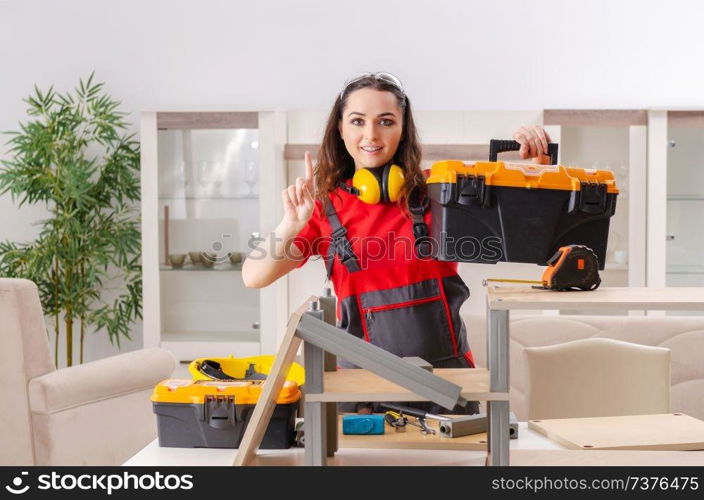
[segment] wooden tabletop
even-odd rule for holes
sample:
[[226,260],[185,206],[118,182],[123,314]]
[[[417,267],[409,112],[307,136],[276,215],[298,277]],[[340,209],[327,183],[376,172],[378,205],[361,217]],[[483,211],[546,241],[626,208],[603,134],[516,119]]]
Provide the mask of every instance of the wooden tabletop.
[[559,443],[569,449],[600,450],[666,450],[671,451],[704,450],[704,421],[681,413],[670,414],[636,415],[582,418],[546,419],[528,421],[528,427]]
[[525,309],[571,309],[602,311],[655,310],[704,311],[704,287],[680,287],[658,288],[628,287],[601,287],[593,291],[573,291],[563,292],[535,289],[528,286],[522,287],[511,287],[489,286],[487,296],[488,308],[498,310]]
[[[310,402],[407,401],[423,401],[428,400],[367,370],[359,369],[341,369],[334,372],[324,372],[324,393],[305,394],[306,400]],[[455,369],[434,369],[433,374],[437,375],[462,387],[461,396],[467,400],[474,401],[508,401],[508,393],[494,392],[489,392],[489,372],[485,369],[469,369],[457,368]]]

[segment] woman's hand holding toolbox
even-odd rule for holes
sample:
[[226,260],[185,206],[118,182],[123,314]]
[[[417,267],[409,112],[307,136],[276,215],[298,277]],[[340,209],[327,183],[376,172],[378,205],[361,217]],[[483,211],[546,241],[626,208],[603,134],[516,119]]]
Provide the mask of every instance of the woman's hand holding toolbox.
[[533,126],[521,126],[513,135],[513,139],[520,144],[519,153],[522,159],[537,158],[539,164],[548,164],[549,152],[548,144],[550,143],[550,138],[546,131],[541,126],[535,125]]

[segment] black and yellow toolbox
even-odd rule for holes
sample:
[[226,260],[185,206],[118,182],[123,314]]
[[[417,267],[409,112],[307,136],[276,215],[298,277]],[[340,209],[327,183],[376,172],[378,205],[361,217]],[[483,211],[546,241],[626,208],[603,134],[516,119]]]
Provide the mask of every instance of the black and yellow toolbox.
[[[238,448],[262,390],[264,380],[205,380],[167,379],[157,385],[152,395],[153,410],[157,417],[159,445],[163,447],[181,447]],[[287,379],[278,396],[276,406],[260,446],[264,449],[281,449],[291,447],[295,438],[295,421],[301,393],[298,383]]]
[[[516,150],[521,146],[516,142],[491,140],[489,161],[470,164],[453,160],[437,162],[432,167],[427,183],[432,215],[431,238],[435,247],[433,252],[438,260],[480,263],[519,262],[543,265],[563,246],[574,244],[589,247],[597,256],[600,269],[604,269],[610,219],[615,213],[618,190],[613,172],[604,170],[592,170],[561,165],[508,164],[495,160],[498,152]],[[557,144],[550,144],[550,153],[554,164],[557,158]]]

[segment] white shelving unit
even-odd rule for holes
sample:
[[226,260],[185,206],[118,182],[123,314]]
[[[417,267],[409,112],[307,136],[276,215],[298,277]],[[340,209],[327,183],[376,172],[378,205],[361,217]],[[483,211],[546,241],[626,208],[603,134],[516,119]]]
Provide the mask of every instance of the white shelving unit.
[[698,223],[704,214],[704,175],[701,168],[704,163],[704,111],[672,111],[668,113],[667,170],[667,231],[665,239],[666,243],[666,285],[671,286],[704,286],[704,232],[698,229]]
[[613,171],[619,191],[616,213],[610,221],[609,236],[605,269],[600,272],[603,286],[646,286],[646,243],[647,139],[647,112],[643,110],[544,110],[544,124],[553,141],[560,144],[560,163],[578,167]]
[[649,201],[649,230],[652,234],[652,240],[648,242],[653,248],[652,256],[649,260],[649,271],[653,283],[662,286],[704,286],[704,233],[701,229],[701,220],[704,215],[704,146],[704,109],[668,109],[664,110],[654,110],[649,113],[649,126],[652,155],[649,159],[649,173],[658,186],[653,186],[652,197]]
[[[157,112],[142,112],[142,203],[144,298],[144,347],[160,346],[173,352],[180,361],[187,362],[198,357],[247,356],[276,352],[276,326],[285,324],[285,306],[277,297],[281,284],[261,290],[246,289],[241,276],[242,263],[229,263],[228,252],[250,253],[250,236],[256,232],[264,234],[278,222],[278,193],[284,186],[282,145],[285,141],[285,123],[280,112],[229,111],[225,112]],[[210,267],[190,260],[190,254],[209,252],[217,258],[215,264]],[[184,266],[172,266],[168,255],[188,253]]]

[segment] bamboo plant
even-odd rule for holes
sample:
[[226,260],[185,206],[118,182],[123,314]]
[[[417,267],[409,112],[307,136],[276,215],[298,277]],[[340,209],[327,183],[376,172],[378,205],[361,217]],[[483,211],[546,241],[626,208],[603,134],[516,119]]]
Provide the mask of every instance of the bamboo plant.
[[66,339],[66,365],[71,367],[73,360],[74,334],[79,333],[81,364],[83,360],[86,329],[106,330],[112,343],[119,347],[121,338],[130,338],[131,323],[142,314],[141,239],[138,216],[140,155],[138,141],[126,133],[125,113],[118,111],[119,102],[111,98],[105,91],[103,83],[95,83],[92,75],[72,92],[43,91],[35,86],[34,93],[27,98],[29,121],[19,124],[20,130],[11,133],[7,158],[0,163],[0,194],[9,193],[19,205],[38,204],[46,208],[49,217],[39,222],[39,235],[34,241],[21,243],[9,241],[0,242],[0,276],[28,278],[37,284],[44,312],[50,319],[55,335],[54,360],[58,367],[58,344],[62,324]]

